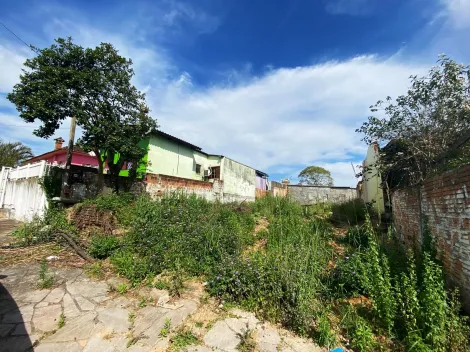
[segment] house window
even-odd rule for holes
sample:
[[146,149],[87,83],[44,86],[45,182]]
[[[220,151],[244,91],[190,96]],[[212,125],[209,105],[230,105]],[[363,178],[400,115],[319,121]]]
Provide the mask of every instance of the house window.
[[210,167],[211,171],[211,176],[210,174],[209,179],[220,179],[220,166]]
[[196,164],[196,174],[199,174],[197,175],[201,174],[201,165],[200,164]]

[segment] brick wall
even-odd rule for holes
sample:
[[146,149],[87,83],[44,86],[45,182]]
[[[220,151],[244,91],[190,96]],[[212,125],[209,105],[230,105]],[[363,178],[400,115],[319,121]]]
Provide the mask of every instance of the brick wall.
[[[177,190],[188,193],[193,193],[209,200],[220,200],[220,189],[219,185],[214,185],[214,183],[165,175],[151,174],[147,174],[147,183],[146,190],[153,198],[161,196],[166,192],[176,191]],[[219,183],[222,181],[217,181],[215,182]]]
[[392,209],[395,228],[396,228],[407,246],[421,245],[422,241],[422,230],[425,218],[427,218],[429,228],[435,240],[440,259],[442,260],[447,279],[450,284],[460,287],[465,308],[470,312],[470,201],[468,193],[470,186],[470,164],[427,180],[420,188],[397,190],[392,193]]

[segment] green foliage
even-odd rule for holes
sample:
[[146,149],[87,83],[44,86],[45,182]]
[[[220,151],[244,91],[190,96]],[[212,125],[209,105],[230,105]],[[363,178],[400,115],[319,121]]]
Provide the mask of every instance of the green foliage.
[[55,205],[51,202],[52,198],[60,196],[62,184],[62,169],[57,167],[53,167],[48,173],[48,174],[42,177],[39,182],[43,189],[46,197],[49,202],[49,207],[54,207]]
[[365,319],[358,316],[356,322],[355,320],[355,325],[352,330],[351,337],[351,347],[360,352],[370,352],[375,351],[376,343],[373,332],[370,326]]
[[375,239],[375,235],[368,215],[366,218],[366,229],[369,236],[369,247],[366,252],[368,257],[366,257],[368,269],[367,276],[368,274],[367,290],[373,302],[373,309],[377,314],[379,319],[388,332],[391,332],[393,327],[396,308],[393,289],[390,274],[390,270],[387,258],[379,253],[379,247]]
[[420,318],[422,335],[425,343],[431,347],[436,351],[444,351],[444,347],[446,340],[446,329],[445,331],[446,315],[448,314],[446,294],[443,278],[442,270],[436,263],[432,261],[429,253],[424,252],[422,287],[420,294],[421,313],[422,315]]
[[345,253],[345,256],[338,258],[331,280],[330,287],[331,294],[336,297],[344,297],[355,296],[366,293],[366,289],[369,285],[369,277],[368,266],[366,265],[367,257],[367,253],[364,251],[354,251]]
[[461,351],[466,352],[470,351],[469,343],[470,329],[468,322],[468,317],[462,316],[460,315],[461,305],[457,289],[451,293],[448,306],[448,315],[445,323],[446,337],[445,351]]
[[111,235],[110,236],[101,234],[97,235],[91,237],[90,241],[90,245],[88,251],[92,257],[99,259],[104,259],[112,255],[115,250],[119,248],[120,244],[119,239]]
[[470,126],[470,109],[468,105],[470,80],[470,67],[458,64],[446,56],[441,56],[438,61],[438,66],[433,67],[425,77],[419,78],[415,76],[411,76],[411,86],[405,95],[399,96],[394,103],[391,98],[387,97],[386,102],[379,101],[370,108],[372,112],[382,111],[386,115],[382,118],[372,116],[356,131],[364,135],[363,140],[368,144],[375,142],[382,144],[390,142],[386,147],[380,150],[377,165],[380,174],[384,175],[393,170],[398,178],[393,181],[394,185],[401,184],[417,184],[441,168],[443,163],[455,167],[458,160],[465,164],[469,159],[469,147],[461,148],[468,141]]
[[178,265],[177,265],[176,269],[172,272],[169,279],[168,288],[169,294],[174,297],[180,297],[183,292],[185,288],[184,279],[184,273]]
[[[129,204],[118,199],[96,201],[103,202],[103,208],[117,213],[126,208],[132,228],[125,234],[120,247],[111,256],[111,261],[118,273],[128,278],[134,286],[145,281],[160,289],[168,289],[172,295],[179,296],[184,288],[185,277],[202,274],[208,282],[206,288],[209,293],[225,301],[224,306],[237,305],[256,312],[258,316],[280,324],[300,334],[314,337],[324,345],[334,346],[336,328],[330,316],[335,310],[324,309],[323,305],[334,307],[354,295],[364,295],[366,303],[340,323],[355,350],[362,351],[381,350],[388,347],[379,343],[383,337],[404,343],[410,351],[442,351],[465,350],[469,333],[465,320],[459,316],[457,301],[452,302],[446,298],[440,265],[424,253],[419,267],[411,256],[407,263],[400,251],[395,251],[393,239],[382,236],[380,242],[368,215],[364,225],[352,227],[343,240],[344,253],[338,255],[330,244],[333,239],[331,225],[324,219],[304,210],[299,204],[288,199],[267,197],[245,206],[214,203],[178,193],[167,195],[157,202],[143,196]],[[268,219],[269,226],[262,236],[263,250],[254,250],[254,218]],[[169,334],[171,326],[163,329],[163,334]],[[155,282],[154,278],[161,274],[162,278]]]
[[315,308],[312,304],[323,289],[322,277],[326,274],[327,264],[332,254],[331,249],[328,244],[331,233],[330,227],[323,221],[317,219],[306,221],[301,215],[295,216],[291,216],[274,218],[269,227],[266,253],[254,253],[246,258],[231,256],[226,257],[215,269],[211,275],[208,288],[212,294],[230,299],[240,303],[247,308],[255,310],[268,319],[281,323],[300,333],[311,334],[312,324],[315,314]]
[[179,351],[184,350],[187,346],[200,344],[200,340],[195,336],[191,330],[183,328],[180,328],[176,333],[176,335],[171,338],[171,344],[170,351]]
[[193,195],[187,196],[183,194],[176,193],[165,196],[158,202],[153,201],[146,197],[138,198],[130,210],[133,214],[133,225],[130,232],[125,236],[125,247],[146,262],[147,267],[146,271],[158,274],[164,270],[175,271],[177,267],[190,275],[197,275],[206,272],[226,254],[240,253],[245,246],[253,243],[254,239],[251,233],[254,227],[254,218],[250,211],[240,211],[231,205],[214,204]]
[[143,280],[150,272],[150,264],[148,259],[139,256],[127,250],[120,249],[114,252],[111,258],[111,262],[114,266],[116,271],[128,279],[134,284],[136,284]]
[[102,265],[102,263],[98,261],[94,263],[86,265],[85,268],[84,267],[86,273],[93,278],[98,279],[103,279],[104,277],[104,273]]
[[27,222],[15,229],[12,234],[16,239],[19,245],[26,246],[35,244],[39,243],[50,242],[53,238],[50,229],[46,227],[46,225],[43,220],[39,216],[35,216],[30,222]]
[[118,194],[114,193],[108,194],[100,194],[96,197],[91,199],[86,199],[82,204],[83,206],[92,205],[96,206],[97,211],[110,211],[117,219],[120,225],[127,226],[131,226],[133,221],[133,217],[134,215],[131,210],[136,197],[130,193],[121,192]]
[[38,136],[45,138],[51,137],[65,119],[71,116],[76,117],[77,125],[82,128],[82,135],[78,143],[84,148],[96,152],[100,167],[99,175],[102,175],[102,164],[107,161],[110,172],[116,182],[116,192],[119,188],[117,176],[126,160],[132,162],[134,168],[138,168],[140,161],[147,151],[138,143],[157,128],[156,122],[149,116],[149,110],[145,103],[145,95],[137,90],[130,82],[135,73],[131,67],[132,61],[120,56],[112,44],[102,43],[95,48],[84,48],[73,43],[71,38],[65,39],[59,37],[54,45],[44,49],[35,49],[37,56],[25,61],[26,69],[20,77],[20,82],[14,86],[13,92],[6,96],[16,106],[21,116],[27,123],[39,120],[43,124],[33,132]]
[[154,287],[161,290],[168,290],[169,288],[169,283],[167,281],[163,280],[158,280],[154,283]]
[[38,281],[37,285],[39,289],[44,289],[49,288],[53,285],[54,281],[54,277],[53,275],[49,273],[49,270],[47,262],[44,258],[41,262],[40,267]]
[[59,317],[58,323],[58,327],[59,329],[63,327],[65,324],[65,316],[62,312],[61,315]]
[[337,341],[336,335],[332,329],[330,321],[326,312],[323,312],[318,319],[316,330],[316,339],[320,346],[327,347],[328,349],[333,348]]
[[362,199],[356,198],[357,199],[350,200],[346,202],[332,204],[332,213],[331,220],[336,223],[354,225],[360,224],[365,221],[368,210],[365,204]]
[[75,237],[77,231],[75,227],[68,223],[65,211],[54,206],[49,206],[46,211],[43,217],[36,216],[30,221],[25,223],[19,227],[13,232],[13,236],[17,239],[18,243],[25,246],[34,244],[50,242],[54,240],[61,241],[61,238],[56,236],[57,232],[63,231]]
[[164,325],[161,329],[159,333],[159,336],[162,337],[167,337],[169,334],[170,333],[172,324],[171,323],[171,319],[167,318],[165,318]]
[[300,184],[304,185],[325,186],[333,186],[333,179],[331,175],[330,171],[318,166],[308,166],[300,172],[298,176]]
[[0,170],[2,166],[9,167],[15,167],[19,165],[23,162],[33,157],[33,155],[30,147],[27,146],[20,142],[13,142],[7,143],[0,140]]
[[117,285],[116,290],[117,292],[121,294],[125,294],[128,290],[129,289],[128,285],[124,283],[121,283]]
[[248,327],[248,323],[247,322],[245,329],[244,329],[239,333],[237,333],[237,337],[238,337],[240,341],[236,348],[237,348],[238,351],[243,352],[254,352],[256,348],[256,343],[253,337],[253,333],[254,331]]

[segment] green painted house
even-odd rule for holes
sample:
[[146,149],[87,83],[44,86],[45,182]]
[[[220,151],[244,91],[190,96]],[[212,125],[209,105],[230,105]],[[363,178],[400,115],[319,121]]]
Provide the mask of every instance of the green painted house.
[[[248,166],[242,164],[222,155],[216,155],[203,152],[201,148],[197,146],[161,131],[157,131],[147,139],[142,141],[142,145],[147,147],[148,152],[144,159],[146,163],[139,171],[146,173],[148,178],[154,175],[161,175],[179,178],[186,180],[202,181],[214,183],[217,181],[223,181],[218,183],[223,186],[223,195],[226,200],[236,200],[245,199],[254,200],[256,191],[256,184],[257,170]],[[121,174],[125,177],[127,170],[123,170]]]

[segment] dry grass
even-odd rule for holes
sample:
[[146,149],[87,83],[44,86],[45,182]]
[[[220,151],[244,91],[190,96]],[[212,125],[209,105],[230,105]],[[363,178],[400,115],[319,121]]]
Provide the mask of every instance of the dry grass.
[[51,262],[51,266],[58,267],[77,267],[81,268],[86,262],[73,251],[66,247],[60,246],[54,243],[49,243],[45,244],[41,244],[24,247],[0,248],[0,266],[7,266],[34,262],[38,262],[51,255],[57,256],[61,259]]

